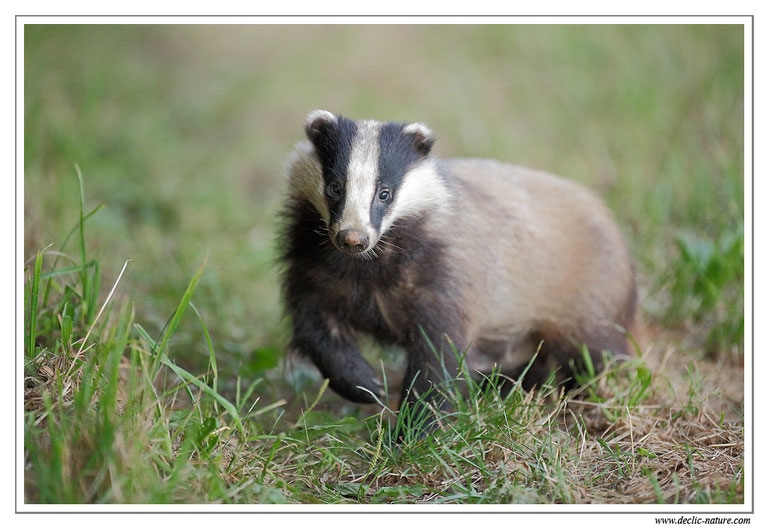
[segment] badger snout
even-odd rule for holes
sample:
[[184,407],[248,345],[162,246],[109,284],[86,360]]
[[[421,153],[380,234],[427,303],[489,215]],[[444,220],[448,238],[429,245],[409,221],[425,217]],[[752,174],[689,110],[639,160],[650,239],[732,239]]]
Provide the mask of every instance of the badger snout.
[[344,229],[339,231],[336,237],[336,243],[339,248],[348,253],[360,253],[365,251],[369,242],[369,236],[364,232],[351,229]]

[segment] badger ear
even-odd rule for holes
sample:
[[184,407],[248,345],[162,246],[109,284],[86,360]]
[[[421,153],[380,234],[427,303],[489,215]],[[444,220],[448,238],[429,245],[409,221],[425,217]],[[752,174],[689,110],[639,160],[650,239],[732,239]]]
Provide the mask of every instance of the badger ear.
[[314,144],[315,144],[317,140],[334,127],[337,122],[337,117],[333,114],[325,110],[314,110],[308,114],[305,124],[305,132],[308,139]]
[[413,123],[404,127],[403,132],[412,137],[413,144],[416,151],[423,156],[427,156],[431,152],[435,139],[431,130],[424,123]]

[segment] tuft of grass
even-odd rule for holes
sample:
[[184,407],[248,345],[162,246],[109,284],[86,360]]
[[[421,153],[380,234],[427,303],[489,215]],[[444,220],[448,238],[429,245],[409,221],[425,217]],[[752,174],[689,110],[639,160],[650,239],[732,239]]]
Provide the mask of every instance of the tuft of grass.
[[[128,502],[146,503],[200,500],[179,481],[193,475],[215,490],[227,491],[225,476],[210,469],[220,463],[237,430],[243,435],[240,415],[234,405],[199,379],[167,359],[171,339],[191,299],[205,263],[195,273],[160,340],[152,340],[135,320],[135,312],[126,299],[115,308],[112,296],[123,271],[99,312],[90,317],[88,308],[97,306],[89,292],[98,292],[98,274],[82,273],[89,262],[85,244],[81,244],[81,265],[42,272],[45,252],[38,252],[27,285],[26,307],[25,418],[25,501],[47,503]],[[38,293],[44,279],[55,294],[49,298],[49,306],[38,306]],[[38,335],[36,321],[59,321],[60,327],[48,326]],[[83,205],[77,229],[85,242]],[[215,367],[215,354],[211,348],[211,364]]]
[[735,230],[725,232],[715,239],[709,239],[690,234],[682,234],[675,240],[679,256],[674,268],[659,283],[669,289],[670,300],[665,318],[672,323],[691,323],[699,325],[697,334],[704,337],[696,341],[703,344],[710,356],[717,357],[723,350],[734,359],[741,356],[744,334],[743,284],[744,274],[744,237],[742,223]]

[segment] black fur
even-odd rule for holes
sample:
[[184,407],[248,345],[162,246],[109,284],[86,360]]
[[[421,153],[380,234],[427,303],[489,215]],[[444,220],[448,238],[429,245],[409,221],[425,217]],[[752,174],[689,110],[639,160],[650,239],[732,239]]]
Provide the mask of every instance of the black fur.
[[[344,204],[345,186],[349,161],[357,129],[356,123],[352,120],[339,116],[335,121],[330,121],[324,118],[317,119],[307,125],[305,131],[308,138],[312,143],[321,165],[324,180],[327,191],[326,199],[331,217],[334,221],[340,217]],[[328,192],[329,186],[333,183],[338,184],[340,189],[338,195]]]
[[[416,144],[414,134],[407,134],[403,132],[404,124],[390,122],[383,124],[378,138],[379,150],[377,191],[374,197],[371,209],[370,219],[373,227],[378,230],[384,217],[391,206],[405,175],[412,167],[426,156],[429,150],[425,151],[424,146]],[[389,190],[390,198],[384,202],[377,197],[382,190]]]
[[427,136],[420,131],[415,131],[408,134],[412,142],[414,148],[421,156],[425,157],[431,152],[435,139],[431,136]]
[[[408,358],[401,399],[411,402],[445,379],[446,374],[456,376],[457,365],[453,353],[449,351],[444,334],[451,338],[460,352],[465,348],[460,307],[462,303],[447,266],[441,266],[445,247],[423,229],[424,219],[411,219],[388,231],[384,238],[398,248],[382,246],[383,253],[373,260],[366,260],[343,254],[330,244],[320,215],[308,201],[295,198],[289,201],[285,210],[283,293],[287,311],[291,316],[293,332],[292,348],[312,359],[337,393],[355,402],[375,402],[373,395],[382,396],[376,373],[361,356],[355,339],[360,332],[370,335],[382,343],[398,345],[406,349]],[[376,301],[377,295],[392,309],[385,317]],[[439,351],[437,356],[430,343]]]

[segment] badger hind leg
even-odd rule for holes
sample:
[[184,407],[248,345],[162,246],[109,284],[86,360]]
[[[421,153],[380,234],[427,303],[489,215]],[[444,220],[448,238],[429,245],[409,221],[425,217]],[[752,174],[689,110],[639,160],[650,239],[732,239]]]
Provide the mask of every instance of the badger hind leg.
[[629,350],[627,336],[620,330],[611,325],[603,325],[593,329],[591,333],[566,338],[552,339],[551,352],[555,364],[561,368],[564,379],[561,383],[568,389],[572,389],[578,386],[578,377],[585,374],[589,371],[583,350],[587,350],[593,372],[598,373],[604,368],[604,354],[607,353],[611,356],[620,359],[628,357]]
[[602,325],[592,328],[589,333],[583,330],[572,335],[536,332],[531,334],[533,341],[541,345],[534,361],[529,364],[503,372],[501,391],[504,396],[519,379],[524,390],[528,391],[537,386],[543,385],[555,371],[554,384],[564,386],[567,390],[577,387],[577,375],[589,371],[583,356],[583,347],[587,350],[594,371],[598,373],[603,368],[604,351],[618,358],[626,358],[628,354],[628,341],[625,333],[612,325]]

